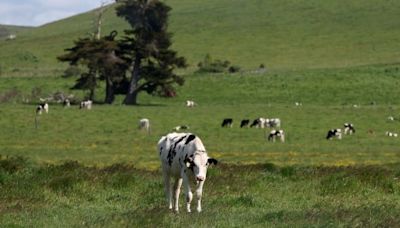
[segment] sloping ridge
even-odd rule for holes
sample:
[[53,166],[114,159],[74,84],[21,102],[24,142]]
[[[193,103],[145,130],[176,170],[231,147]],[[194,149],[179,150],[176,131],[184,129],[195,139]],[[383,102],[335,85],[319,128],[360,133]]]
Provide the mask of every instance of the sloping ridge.
[[[311,0],[272,0],[268,1],[250,0],[205,0],[201,1],[193,0],[170,0],[165,2],[172,7],[170,22],[170,30],[173,34],[173,48],[188,59],[190,65],[189,69],[194,69],[197,63],[208,53],[214,58],[227,60],[243,68],[257,68],[262,62],[267,68],[276,69],[333,68],[360,65],[393,63],[400,61],[400,13],[396,10],[400,8],[400,1],[386,1],[372,0],[367,2],[360,0],[329,0],[323,1]],[[22,71],[40,67],[43,70],[47,69],[51,72],[56,69],[64,68],[65,66],[57,62],[56,57],[73,44],[73,40],[90,34],[94,29],[95,10],[21,32],[18,38],[12,42],[0,42],[0,64],[4,70],[18,68]],[[128,26],[124,20],[116,16],[113,4],[104,15],[103,35],[115,29],[119,31],[119,37]],[[23,56],[34,56],[34,60]]]

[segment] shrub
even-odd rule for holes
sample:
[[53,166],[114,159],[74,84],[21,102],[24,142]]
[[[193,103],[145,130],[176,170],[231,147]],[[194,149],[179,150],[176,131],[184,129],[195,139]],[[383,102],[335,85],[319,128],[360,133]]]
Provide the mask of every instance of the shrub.
[[14,157],[7,157],[4,159],[0,157],[0,170],[11,174],[19,171],[25,168],[27,163],[27,161],[25,158],[18,156]]
[[240,67],[235,65],[234,66],[230,66],[228,69],[229,73],[235,73],[240,71]]
[[18,90],[16,89],[18,88],[15,88],[11,89],[7,91],[2,94],[0,94],[0,103],[10,102],[12,100],[16,98],[21,95],[20,91]]
[[218,59],[213,61],[210,55],[208,54],[207,54],[202,62],[199,62],[198,65],[199,69],[196,71],[199,73],[222,73],[227,72],[232,73],[237,72],[240,70],[240,66],[234,66],[227,60],[218,60]]

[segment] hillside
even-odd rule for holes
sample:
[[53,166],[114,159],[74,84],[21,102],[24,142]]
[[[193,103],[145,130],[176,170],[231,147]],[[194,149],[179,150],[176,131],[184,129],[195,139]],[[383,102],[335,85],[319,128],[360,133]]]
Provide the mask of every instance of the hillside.
[[[189,70],[193,70],[198,62],[208,53],[215,58],[226,59],[246,69],[257,67],[262,63],[270,69],[332,68],[385,63],[397,63],[400,59],[400,2],[393,0],[382,1],[378,0],[365,1],[359,0],[329,0],[325,1],[311,0],[272,0],[268,1],[252,0],[207,0],[201,1],[189,0],[183,1],[169,0],[165,2],[173,8],[170,20],[170,31],[174,33],[174,47],[179,53],[187,58],[190,64]],[[63,53],[63,49],[70,47],[74,39],[84,36],[92,31],[95,12],[93,11],[22,32],[18,38],[12,42],[0,41],[0,65],[8,75],[44,75],[56,75],[63,66],[54,58]],[[115,12],[112,8],[107,11],[103,28],[104,34],[114,29],[122,31],[127,25],[123,20],[115,16]]]
[[34,27],[22,26],[5,25],[1,25],[0,23],[0,39],[4,39],[5,38],[9,36],[7,35],[14,34],[19,34],[19,33],[33,28]]

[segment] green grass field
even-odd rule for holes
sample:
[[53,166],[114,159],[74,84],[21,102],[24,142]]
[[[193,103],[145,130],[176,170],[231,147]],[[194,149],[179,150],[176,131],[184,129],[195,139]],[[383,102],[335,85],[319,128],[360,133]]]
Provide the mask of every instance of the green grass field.
[[[179,96],[173,99],[159,98],[141,94],[139,107],[96,104],[91,111],[80,110],[75,106],[65,109],[61,105],[51,104],[49,113],[38,117],[38,128],[35,128],[35,102],[23,103],[21,98],[30,99],[33,89],[39,87],[43,96],[57,91],[70,92],[67,87],[72,81],[53,77],[1,79],[3,94],[13,87],[16,95],[7,102],[0,105],[1,152],[0,167],[0,219],[2,225],[15,226],[220,226],[296,226],[398,226],[400,211],[396,203],[399,199],[400,187],[398,166],[400,162],[398,138],[385,137],[385,131],[399,132],[399,115],[397,65],[384,65],[333,70],[310,70],[259,74],[209,75],[191,75],[186,77],[186,85],[179,89]],[[218,159],[221,164],[210,169],[205,188],[204,211],[201,215],[184,213],[174,214],[166,209],[156,147],[157,140],[179,124],[188,124],[191,131],[201,137],[210,155]],[[284,143],[265,141],[265,131],[261,129],[239,129],[239,121],[243,118],[253,119],[260,116],[280,118],[288,140]],[[357,130],[356,134],[340,140],[327,141],[325,137],[328,129],[341,126],[345,122],[353,122]],[[137,130],[137,121],[143,117],[149,118],[152,126],[150,135]],[[222,118],[234,117],[234,128],[220,128]],[[194,99],[199,105],[194,108],[185,108],[185,99]],[[295,100],[304,103],[301,107],[294,106]],[[394,116],[396,121],[388,121],[387,116]]]
[[[178,97],[168,99],[139,94],[139,106],[122,106],[120,95],[113,105],[103,105],[104,87],[96,89],[96,102],[92,110],[79,110],[77,105],[67,108],[51,103],[49,114],[35,115],[35,108],[40,98],[59,92],[74,94],[79,101],[86,95],[83,91],[69,90],[75,80],[59,78],[66,66],[57,62],[55,57],[72,45],[72,40],[90,33],[95,12],[89,12],[42,26],[19,31],[17,40],[0,42],[0,226],[13,227],[245,227],[400,227],[400,168],[399,138],[385,136],[386,131],[400,133],[400,117],[399,12],[400,2],[391,0],[310,1],[278,0],[265,1],[253,0],[185,1],[167,0],[172,7],[170,27],[174,35],[174,49],[187,58],[190,65],[188,69],[180,72],[186,79],[185,85],[177,89]],[[190,125],[190,130],[201,138],[210,156],[217,158],[221,164],[210,168],[204,191],[203,212],[189,214],[183,211],[184,200],[181,196],[181,213],[177,214],[168,211],[164,197],[156,143],[176,125]],[[268,142],[265,137],[267,130],[250,128],[239,129],[240,120],[279,116],[286,134],[286,143]],[[208,53],[214,58],[226,59],[242,67],[242,71],[234,74],[194,74],[196,64]],[[355,124],[356,133],[341,140],[325,140],[328,129],[342,127],[346,121]],[[103,30],[108,33],[112,29],[123,30],[127,25],[115,16],[111,7],[107,12]],[[139,118],[150,118],[151,133],[138,131]],[[233,128],[220,128],[222,120],[229,117],[235,119]],[[266,72],[257,74],[254,70],[262,63],[266,65]],[[199,106],[185,108],[185,100],[194,100]],[[301,102],[302,106],[296,107],[294,102]],[[392,115],[395,121],[387,120]]]

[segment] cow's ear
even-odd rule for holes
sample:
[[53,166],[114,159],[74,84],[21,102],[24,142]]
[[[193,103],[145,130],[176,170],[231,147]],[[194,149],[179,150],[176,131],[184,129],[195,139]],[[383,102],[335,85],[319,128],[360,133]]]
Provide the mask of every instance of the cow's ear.
[[212,164],[217,165],[218,161],[216,159],[212,158],[208,158],[208,164]]

